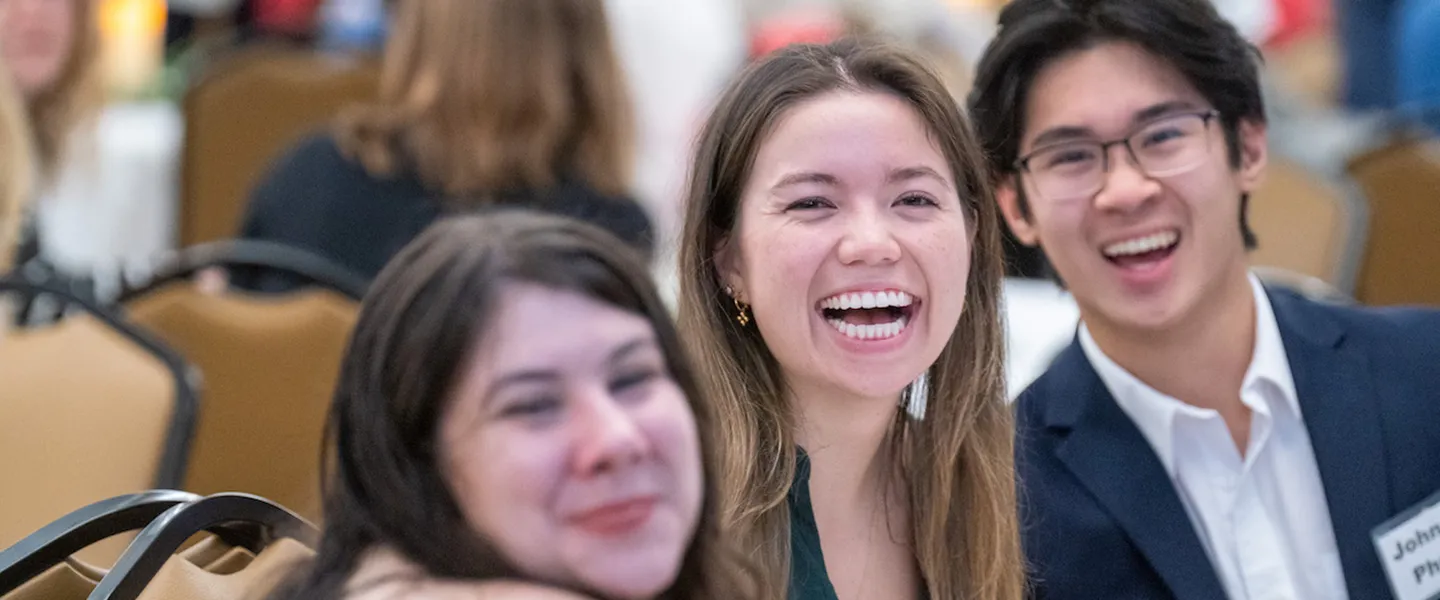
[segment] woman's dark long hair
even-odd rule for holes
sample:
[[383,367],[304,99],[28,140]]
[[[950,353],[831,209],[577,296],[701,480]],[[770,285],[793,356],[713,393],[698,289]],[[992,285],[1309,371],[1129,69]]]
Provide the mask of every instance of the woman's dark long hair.
[[637,253],[600,229],[576,221],[520,211],[505,211],[453,218],[436,223],[403,250],[381,271],[365,299],[343,363],[328,425],[325,462],[325,527],[316,558],[276,594],[277,598],[340,598],[365,551],[379,547],[393,549],[433,578],[477,580],[500,578],[527,579],[466,522],[438,465],[437,425],[462,368],[495,314],[497,298],[506,286],[520,281],[581,294],[649,319],[675,382],[686,395],[700,427],[706,491],[700,522],[674,584],[662,597],[680,599],[746,598],[753,579],[721,542],[713,484],[712,447],[705,435],[708,417],[672,321]]

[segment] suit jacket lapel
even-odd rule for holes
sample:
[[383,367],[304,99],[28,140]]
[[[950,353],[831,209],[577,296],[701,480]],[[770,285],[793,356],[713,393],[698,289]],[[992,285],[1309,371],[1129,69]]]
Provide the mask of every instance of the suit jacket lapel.
[[1314,450],[1351,598],[1387,598],[1389,592],[1370,537],[1370,529],[1396,512],[1391,502],[1378,398],[1375,394],[1370,367],[1364,354],[1346,344],[1343,328],[1320,307],[1290,295],[1271,293],[1271,299],[1293,377],[1302,414]]
[[1140,431],[1121,409],[1086,358],[1078,343],[1073,343],[1054,364],[1058,371],[1047,393],[1050,404],[1046,417],[1048,427],[1070,430],[1068,435],[1057,449],[1057,456],[1116,521],[1179,600],[1225,598],[1222,586],[1166,471]]

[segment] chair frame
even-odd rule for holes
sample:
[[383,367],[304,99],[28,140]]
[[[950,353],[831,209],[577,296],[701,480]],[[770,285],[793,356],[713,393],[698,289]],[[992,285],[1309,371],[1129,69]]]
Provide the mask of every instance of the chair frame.
[[318,544],[319,532],[315,526],[296,514],[264,498],[243,493],[220,493],[170,508],[144,528],[90,595],[87,600],[130,600],[137,597],[186,540],[199,532],[213,533],[229,544],[245,548],[257,554],[277,538],[292,538],[312,548]]
[[151,278],[138,286],[126,286],[116,303],[123,305],[175,281],[190,278],[198,272],[211,267],[246,266],[269,268],[300,276],[315,284],[357,301],[362,299],[369,285],[367,278],[318,255],[302,249],[280,243],[251,240],[227,240],[197,245],[167,254]]
[[6,549],[0,552],[0,596],[7,594],[79,551],[95,543],[115,535],[142,528],[171,508],[199,500],[198,495],[172,490],[154,490],[140,493],[123,495],[96,502],[72,512],[50,523]]
[[129,323],[113,312],[75,295],[64,288],[48,282],[42,283],[32,282],[13,274],[0,277],[0,293],[17,293],[52,296],[60,300],[65,307],[77,306],[132,343],[162,362],[171,375],[175,386],[175,395],[171,417],[153,485],[157,489],[179,488],[185,475],[191,445],[197,424],[202,376],[198,369],[186,361],[182,355],[137,326]]

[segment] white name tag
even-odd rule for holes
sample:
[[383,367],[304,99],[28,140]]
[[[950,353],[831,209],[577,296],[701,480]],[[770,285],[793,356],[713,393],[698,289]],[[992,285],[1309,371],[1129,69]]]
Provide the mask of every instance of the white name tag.
[[1372,537],[1397,600],[1440,600],[1440,492],[1374,529]]

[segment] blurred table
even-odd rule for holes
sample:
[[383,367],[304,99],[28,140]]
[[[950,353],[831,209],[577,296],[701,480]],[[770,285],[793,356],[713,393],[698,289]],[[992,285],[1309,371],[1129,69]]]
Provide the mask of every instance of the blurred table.
[[1071,295],[1049,280],[1006,278],[1004,285],[1003,313],[1006,324],[1006,366],[1007,388],[1012,399],[1048,368],[1054,357],[1073,340],[1079,320],[1079,311]]
[[72,148],[72,158],[37,204],[42,256],[67,274],[95,276],[98,295],[103,298],[118,284],[121,273],[144,273],[158,254],[175,247],[179,159],[184,124],[179,109],[169,102],[112,103],[98,116],[93,137],[82,138]]

